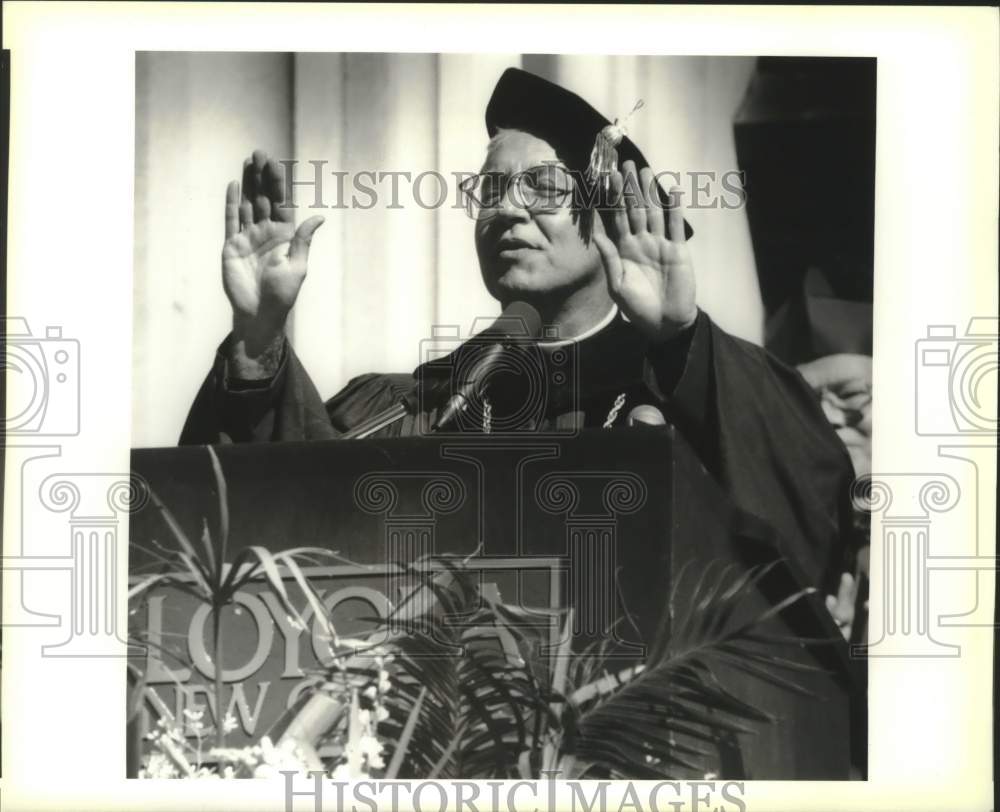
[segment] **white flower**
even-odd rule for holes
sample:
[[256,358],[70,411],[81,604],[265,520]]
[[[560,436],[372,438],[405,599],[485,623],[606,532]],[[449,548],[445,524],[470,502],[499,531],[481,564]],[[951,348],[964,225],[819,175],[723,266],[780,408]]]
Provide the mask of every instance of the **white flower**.
[[364,734],[359,737],[357,745],[357,749],[360,754],[369,758],[373,755],[377,755],[382,752],[383,746],[376,737],[369,734]]
[[243,748],[212,748],[209,752],[210,757],[216,758],[221,762],[229,762],[233,764],[243,764],[250,768],[254,767],[260,762],[259,753],[259,748],[251,747]]
[[349,765],[347,763],[343,763],[334,768],[331,774],[332,780],[346,781],[353,779]]
[[167,779],[180,777],[174,763],[167,756],[162,753],[154,753],[149,756],[145,767],[139,771],[139,779]]
[[351,748],[345,748],[346,761],[337,766],[331,773],[331,778],[344,781],[361,779],[369,777],[368,771],[362,767],[360,755],[356,751],[352,751]]
[[232,713],[227,713],[223,721],[223,731],[227,734],[232,732],[238,728],[239,724]]
[[375,709],[376,722],[381,722],[389,718],[389,713],[387,709],[379,704]]
[[287,740],[276,746],[271,742],[269,737],[265,736],[260,740],[261,762],[254,770],[254,778],[267,778],[279,776],[280,771],[293,770],[299,772],[305,772],[307,768],[297,752],[293,741]]
[[364,689],[362,694],[365,698],[373,700],[377,697],[377,690],[376,686],[372,685]]

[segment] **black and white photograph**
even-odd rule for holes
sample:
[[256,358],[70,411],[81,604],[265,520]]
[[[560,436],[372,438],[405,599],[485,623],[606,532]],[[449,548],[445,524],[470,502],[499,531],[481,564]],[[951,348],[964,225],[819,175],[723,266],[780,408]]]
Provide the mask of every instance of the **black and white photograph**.
[[133,469],[151,493],[130,524],[130,640],[149,654],[130,663],[130,774],[145,778],[260,775],[296,763],[343,778],[864,779],[866,767],[866,673],[846,649],[864,641],[868,543],[866,517],[851,507],[852,482],[870,472],[876,59],[857,58],[144,52],[136,54],[136,120]]
[[2,77],[6,87],[0,358],[3,367],[0,800],[5,810],[545,811],[990,810],[995,774],[997,386],[1000,352],[1000,9],[979,7],[57,2],[4,3]]

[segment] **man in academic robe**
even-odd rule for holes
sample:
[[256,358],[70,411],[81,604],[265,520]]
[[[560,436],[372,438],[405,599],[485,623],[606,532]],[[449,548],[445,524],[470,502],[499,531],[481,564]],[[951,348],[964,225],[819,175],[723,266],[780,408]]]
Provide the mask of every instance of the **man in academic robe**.
[[[452,429],[488,433],[497,425],[530,432],[625,426],[638,406],[652,406],[680,431],[711,474],[741,510],[764,521],[784,539],[802,585],[834,593],[841,573],[850,569],[845,542],[850,531],[851,462],[812,390],[799,374],[757,346],[726,334],[695,304],[695,281],[679,190],[663,191],[637,146],[626,137],[619,142],[603,175],[594,173],[595,144],[610,123],[581,98],[528,72],[512,69],[502,75],[485,112],[489,143],[483,171],[465,187],[484,284],[502,307],[521,301],[535,308],[550,332],[530,345],[546,383],[539,408],[523,409],[526,392],[523,376],[498,374],[477,406],[463,413]],[[226,236],[222,259],[224,288],[233,308],[233,330],[220,347],[183,430],[181,444],[336,439],[402,402],[401,417],[372,435],[384,438],[430,432],[456,386],[454,372],[473,343],[407,373],[361,375],[324,403],[284,334],[285,322],[305,279],[310,241],[324,218],[312,217],[295,229],[292,210],[284,207],[279,167],[259,151],[244,165],[243,186],[231,182],[226,195]]]
[[[542,363],[573,372],[546,375],[545,403],[521,426],[524,430],[623,426],[637,405],[652,405],[678,428],[737,505],[771,523],[793,544],[798,562],[812,584],[831,587],[844,568],[843,534],[849,523],[850,461],[811,390],[798,373],[756,346],[726,334],[695,303],[695,275],[686,241],[691,232],[683,217],[679,190],[662,191],[640,150],[625,136],[618,145],[603,198],[586,189],[595,140],[610,123],[580,97],[525,71],[510,69],[500,78],[485,113],[490,142],[482,173],[465,189],[476,219],[475,240],[485,286],[503,307],[516,300],[532,305],[557,339],[536,343]],[[426,433],[450,394],[457,355],[422,365],[412,373],[361,375],[325,404],[284,335],[284,324],[305,278],[310,241],[324,218],[312,217],[294,229],[292,208],[282,206],[283,183],[277,164],[259,150],[244,165],[243,189],[235,181],[227,187],[223,283],[233,309],[233,326],[195,400],[182,433],[181,444],[334,439],[408,396],[412,411],[374,436],[401,436]],[[519,412],[517,376],[507,376],[507,385],[493,385],[489,401],[493,422]],[[466,430],[483,430],[480,410],[471,410],[464,423]]]

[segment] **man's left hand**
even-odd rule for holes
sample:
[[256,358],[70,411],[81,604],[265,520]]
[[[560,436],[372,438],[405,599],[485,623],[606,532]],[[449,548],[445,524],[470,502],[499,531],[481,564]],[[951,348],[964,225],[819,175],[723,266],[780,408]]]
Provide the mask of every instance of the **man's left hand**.
[[697,316],[694,272],[685,236],[680,188],[672,187],[670,191],[671,202],[666,219],[656,191],[656,183],[651,168],[643,168],[636,177],[634,161],[625,161],[625,176],[615,170],[610,177],[615,233],[613,241],[596,226],[594,238],[606,272],[610,294],[623,313],[650,341],[657,343],[668,340],[692,324]]

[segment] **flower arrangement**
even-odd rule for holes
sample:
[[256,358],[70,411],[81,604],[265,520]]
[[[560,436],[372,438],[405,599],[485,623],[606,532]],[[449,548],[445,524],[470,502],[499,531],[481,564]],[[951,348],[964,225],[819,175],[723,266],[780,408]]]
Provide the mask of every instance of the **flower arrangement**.
[[[224,477],[214,452],[208,448],[219,491],[221,543],[217,549],[206,527],[201,551],[190,543],[165,506],[153,497],[177,543],[173,553],[160,545],[163,570],[142,580],[129,594],[137,602],[156,584],[176,585],[209,605],[215,618],[213,662],[221,664],[221,610],[250,579],[264,579],[297,623],[303,621],[286,591],[284,580],[293,578],[326,630],[333,665],[311,679],[299,702],[252,745],[241,748],[226,747],[226,737],[238,724],[230,714],[208,729],[200,711],[186,711],[183,721],[194,742],[176,721],[162,721],[148,736],[152,746],[138,777],[228,779],[275,776],[282,771],[320,772],[333,779],[454,778],[702,778],[720,773],[720,750],[772,717],[730,692],[718,674],[719,666],[797,693],[807,693],[781,672],[817,670],[812,666],[775,655],[768,643],[817,644],[815,639],[768,636],[767,623],[813,590],[802,590],[750,616],[740,607],[778,562],[747,570],[707,567],[692,586],[687,572],[676,577],[670,605],[679,607],[678,591],[683,583],[686,610],[671,619],[670,634],[654,642],[645,660],[623,667],[605,640],[576,653],[572,649],[572,609],[563,615],[561,640],[554,651],[536,634],[525,631],[525,613],[481,589],[463,559],[443,555],[398,568],[409,587],[391,613],[370,633],[349,640],[338,637],[300,563],[339,557],[329,551],[305,548],[276,553],[257,548],[241,551],[231,563],[225,559],[228,518]],[[133,712],[141,701],[142,674],[133,673]],[[216,708],[221,710],[221,668],[215,668]]]
[[[157,730],[149,735],[156,747],[139,774],[139,778],[152,779],[178,778],[213,779],[231,779],[247,777],[264,778],[278,776],[283,769],[303,772],[307,769],[304,755],[290,739],[275,747],[268,736],[263,736],[257,745],[244,748],[210,748],[207,752],[203,751],[203,732],[202,711],[189,711],[185,713],[189,726],[196,734],[196,744],[191,745],[180,726],[161,719]],[[227,733],[234,729],[237,723],[231,716],[225,719],[223,727]],[[203,752],[213,763],[205,763]]]

